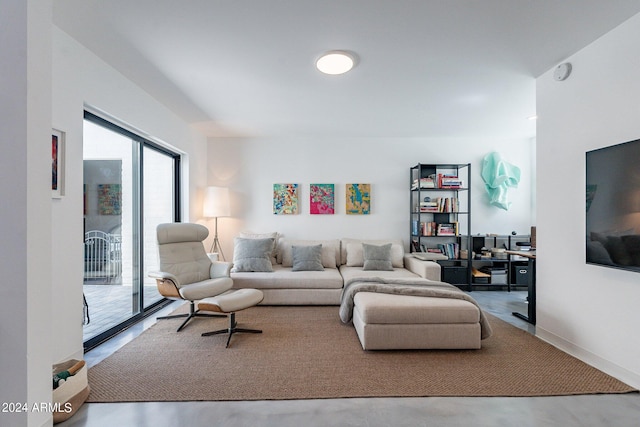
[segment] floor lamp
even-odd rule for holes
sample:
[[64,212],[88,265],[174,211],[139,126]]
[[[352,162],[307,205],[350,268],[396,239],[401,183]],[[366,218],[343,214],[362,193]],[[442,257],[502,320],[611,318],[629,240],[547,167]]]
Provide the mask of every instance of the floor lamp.
[[219,217],[230,217],[230,211],[229,192],[228,188],[211,186],[206,189],[203,206],[203,215],[207,218],[214,218],[215,220],[214,240],[210,250],[211,253],[218,253],[221,255],[222,259],[226,261],[219,241],[217,222]]

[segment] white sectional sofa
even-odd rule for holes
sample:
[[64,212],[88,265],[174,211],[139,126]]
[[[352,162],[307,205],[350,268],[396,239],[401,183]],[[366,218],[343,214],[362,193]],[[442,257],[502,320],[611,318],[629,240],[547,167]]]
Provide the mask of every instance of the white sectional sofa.
[[[363,350],[417,349],[477,349],[481,347],[481,340],[491,336],[491,328],[484,313],[472,298],[452,285],[440,282],[440,266],[436,262],[419,260],[404,252],[402,240],[365,240],[355,239],[327,240],[294,240],[269,238],[265,240],[263,235],[250,235],[256,241],[247,240],[247,236],[235,239],[234,266],[231,272],[235,288],[252,288],[261,290],[264,294],[263,305],[339,305],[339,317],[343,323],[352,322]],[[261,254],[254,251],[254,246],[262,248]]]
[[[271,258],[271,271],[236,271],[232,269],[231,276],[234,282],[234,288],[252,288],[261,290],[264,294],[263,305],[340,305],[341,295],[346,279],[363,276],[386,278],[416,278],[420,277],[436,281],[440,281],[440,266],[436,262],[419,260],[404,252],[402,240],[368,240],[354,239],[298,240],[279,238],[275,247],[275,252]],[[393,271],[372,270],[368,271],[363,269],[362,243],[377,245],[392,243],[392,254]],[[321,245],[323,270],[314,271],[293,271],[293,247],[310,246]],[[249,235],[253,238],[261,239],[268,235]],[[238,246],[241,239],[236,239],[236,250]]]

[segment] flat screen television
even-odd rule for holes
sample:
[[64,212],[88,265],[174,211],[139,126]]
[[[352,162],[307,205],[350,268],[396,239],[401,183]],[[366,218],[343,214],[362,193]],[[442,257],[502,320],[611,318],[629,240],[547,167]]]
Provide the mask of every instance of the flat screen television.
[[640,271],[640,139],[586,152],[586,263],[635,271]]

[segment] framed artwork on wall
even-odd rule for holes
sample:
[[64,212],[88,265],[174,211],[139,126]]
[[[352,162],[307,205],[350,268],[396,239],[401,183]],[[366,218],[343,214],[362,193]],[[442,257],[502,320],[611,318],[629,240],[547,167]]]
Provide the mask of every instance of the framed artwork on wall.
[[298,184],[273,184],[273,214],[279,215],[298,214],[299,207],[298,194]]
[[56,129],[52,129],[52,144],[51,148],[52,152],[52,198],[60,198],[64,196],[65,154],[65,133]]
[[101,215],[121,215],[122,211],[121,206],[122,195],[121,184],[98,184],[98,213]]
[[370,188],[370,184],[346,184],[346,214],[359,215],[365,215],[370,214],[370,205],[371,201]]
[[334,184],[310,184],[310,214],[334,214]]

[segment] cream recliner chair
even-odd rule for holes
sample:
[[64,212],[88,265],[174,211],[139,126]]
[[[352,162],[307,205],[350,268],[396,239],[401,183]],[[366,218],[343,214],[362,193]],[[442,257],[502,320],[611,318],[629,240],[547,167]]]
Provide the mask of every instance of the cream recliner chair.
[[[261,333],[261,330],[238,328],[235,319],[235,312],[257,305],[263,300],[263,293],[256,289],[247,289],[231,290],[233,282],[230,276],[231,263],[216,261],[212,262],[206,253],[202,243],[210,233],[207,228],[199,224],[181,223],[158,224],[157,237],[161,272],[150,272],[149,276],[156,279],[160,294],[170,299],[190,301],[190,313],[160,317],[158,319],[186,317],[186,319],[178,329],[178,332],[194,317],[229,317],[229,328],[201,334],[205,336],[228,333],[227,348],[233,334],[240,332]],[[223,314],[202,313],[201,310],[218,312]],[[199,309],[195,310],[195,301],[199,301]]]
[[190,310],[188,314],[183,314],[158,317],[158,319],[187,318],[176,331],[180,332],[193,317],[227,317],[223,314],[215,314],[203,313],[195,309],[195,302],[202,299],[219,295],[232,288],[233,282],[230,276],[231,263],[221,262],[212,262],[206,253],[202,242],[206,239],[209,233],[207,228],[199,224],[181,223],[159,224],[156,231],[161,271],[149,272],[148,276],[156,279],[159,293],[167,298],[177,300],[186,300],[190,302]]

